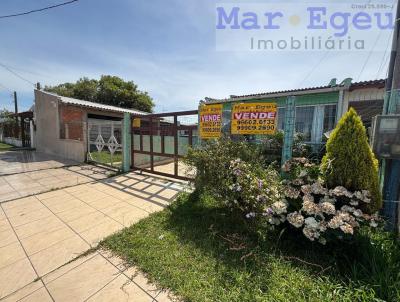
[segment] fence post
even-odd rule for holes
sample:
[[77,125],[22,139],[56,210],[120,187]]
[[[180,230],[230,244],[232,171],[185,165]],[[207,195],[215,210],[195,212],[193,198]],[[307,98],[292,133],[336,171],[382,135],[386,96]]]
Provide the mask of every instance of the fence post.
[[124,115],[122,131],[123,155],[123,164],[122,166],[123,172],[127,172],[130,170],[131,164],[131,117],[129,113],[124,113]]
[[281,165],[283,166],[286,162],[292,158],[292,154],[294,135],[295,130],[296,108],[296,98],[293,96],[289,96],[286,101],[285,113],[284,132],[284,144],[282,150],[282,158]]

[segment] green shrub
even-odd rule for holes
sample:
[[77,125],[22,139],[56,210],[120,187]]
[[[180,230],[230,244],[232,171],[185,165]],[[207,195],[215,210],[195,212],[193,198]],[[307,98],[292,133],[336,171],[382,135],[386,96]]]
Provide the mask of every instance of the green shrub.
[[322,169],[326,177],[328,187],[344,186],[347,189],[353,191],[368,190],[371,195],[372,201],[365,210],[370,213],[379,210],[382,206],[382,198],[379,187],[378,172],[378,163],[369,145],[365,128],[360,118],[352,107],[342,118],[332,133],[326,145],[327,152],[322,161]]
[[226,195],[227,190],[226,181],[230,174],[229,168],[232,161],[238,159],[238,158],[245,162],[258,166],[264,161],[257,146],[244,142],[235,142],[225,138],[217,140],[210,140],[205,142],[200,148],[190,149],[184,161],[196,174],[195,180],[194,181],[196,189],[204,190],[208,190],[221,196]]
[[265,168],[247,163],[239,159],[235,160],[231,161],[229,168],[229,173],[223,185],[228,187],[228,191],[224,191],[223,202],[225,205],[235,211],[238,210],[241,214],[247,218],[258,218],[264,215],[272,204],[282,199],[281,186],[279,173],[271,167]]

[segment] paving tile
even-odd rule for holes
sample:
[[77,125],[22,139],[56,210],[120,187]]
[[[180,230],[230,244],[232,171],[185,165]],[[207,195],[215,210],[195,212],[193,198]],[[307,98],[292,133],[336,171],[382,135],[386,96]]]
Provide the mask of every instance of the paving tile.
[[10,224],[7,219],[4,218],[0,220],[0,232],[5,231],[12,229],[12,228]]
[[75,197],[69,194],[64,192],[65,194],[44,199],[45,200],[41,200],[41,203],[49,207],[49,206],[58,204],[60,203],[64,203],[70,200],[76,199]]
[[96,201],[105,197],[106,197],[110,196],[106,194],[101,192],[91,192],[84,194],[80,194],[77,196],[75,192],[74,195],[81,200],[88,203]]
[[0,202],[12,200],[16,199],[21,197],[21,195],[16,191],[8,193],[4,194],[1,194],[0,197]]
[[173,199],[177,196],[179,192],[175,191],[177,190],[168,189],[164,189],[164,190],[158,193],[157,195],[158,195],[165,198],[170,199],[171,199],[172,202],[172,198]]
[[69,272],[75,269],[75,268],[88,261],[97,255],[98,255],[98,251],[95,251],[77,258],[67,264],[62,266],[57,269],[46,275],[42,278],[44,283],[47,284],[55,280]]
[[104,214],[98,211],[96,211],[88,214],[72,221],[68,222],[69,226],[79,233],[83,232],[95,226],[108,221],[113,221],[108,217]]
[[83,202],[78,199],[68,199],[64,200],[61,198],[60,197],[61,201],[57,203],[52,203],[47,205],[48,208],[54,213],[58,213],[76,208],[85,205]]
[[20,200],[13,201],[8,203],[9,204],[13,203],[18,205],[11,208],[6,207],[9,205],[5,204],[3,207],[5,212],[9,218],[10,219],[17,216],[22,216],[30,214],[36,211],[45,209],[45,207],[37,200],[33,199],[25,202],[21,201],[21,204],[19,204]]
[[43,287],[38,290],[32,293],[28,296],[27,296],[22,299],[18,301],[22,302],[51,302],[53,301],[47,290]]
[[103,223],[95,226],[90,229],[85,231],[79,234],[85,239],[85,240],[91,244],[91,246],[97,246],[97,245],[101,240],[110,235],[122,229],[123,225],[112,220]]
[[125,203],[124,204],[126,205],[115,208],[110,208],[103,210],[106,214],[117,221],[125,226],[129,226],[132,224],[137,222],[143,218],[148,216],[150,214],[149,213],[143,210],[136,207],[131,206]]
[[99,210],[105,209],[113,206],[119,203],[124,202],[119,199],[113,198],[115,197],[108,196],[90,203],[90,206],[95,208]]
[[127,266],[125,261],[121,258],[116,255],[114,255],[111,251],[104,249],[98,249],[100,250],[96,251],[104,257],[115,266],[122,272],[122,271],[126,270]]
[[83,301],[94,294],[102,288],[120,273],[116,268],[100,255],[96,255],[96,256],[56,279],[48,283],[44,280],[48,289],[56,301]]
[[54,215],[47,208],[43,208],[43,209],[38,210],[17,216],[9,217],[10,223],[15,227],[41,219]]
[[57,216],[61,218],[64,222],[69,222],[88,215],[97,211],[96,209],[88,205],[83,203],[82,205],[63,212],[57,213]]
[[0,193],[3,194],[11,193],[15,191],[15,190],[11,185],[7,184],[1,184],[0,187]]
[[155,185],[150,185],[150,186],[145,188],[144,191],[151,194],[156,194],[161,191],[165,189],[164,188],[163,186]]
[[27,257],[26,256],[23,249],[22,249],[21,245],[18,241],[11,244],[4,246],[0,248],[0,268],[3,268],[10,265],[11,264],[23,259]]
[[160,290],[155,284],[150,283],[146,277],[140,270],[135,267],[128,267],[124,272],[125,275],[134,282],[141,288],[151,295],[151,296],[155,297],[159,294]]
[[0,231],[0,248],[6,246],[10,244],[18,241],[18,239],[15,235],[14,231],[11,228],[3,231]]
[[87,301],[98,302],[119,301],[150,302],[154,299],[124,275],[120,275],[112,281],[98,292],[89,298]]
[[126,197],[125,200],[134,197],[145,198],[149,198],[152,194],[144,192],[142,189],[130,188],[125,188],[123,192],[125,193],[124,197]]
[[25,286],[34,281],[37,276],[30,263],[28,259],[24,258],[12,264],[0,269],[0,298],[8,295],[20,289]]
[[18,290],[14,293],[8,296],[3,300],[0,301],[4,302],[12,302],[19,301],[29,296],[40,289],[43,288],[43,283],[39,280],[38,280],[29,284]]
[[61,221],[54,215],[52,215],[45,218],[41,219],[25,224],[15,227],[14,229],[20,239],[23,239],[30,236],[43,232],[50,232],[54,230],[59,229],[65,226],[65,224]]
[[79,237],[76,234],[75,236],[65,240],[59,243],[37,253],[31,256],[30,257],[32,263],[40,276],[42,276],[48,273],[70,261],[89,249],[91,247]]
[[36,196],[39,200],[43,200],[54,197],[60,197],[64,195],[67,195],[67,193],[62,190],[57,190],[49,192],[48,192],[37,195]]
[[71,229],[66,226],[63,226],[59,229],[54,230],[47,232],[41,232],[26,238],[20,240],[24,248],[28,255],[32,255],[53,245],[59,242],[63,241],[76,235]]

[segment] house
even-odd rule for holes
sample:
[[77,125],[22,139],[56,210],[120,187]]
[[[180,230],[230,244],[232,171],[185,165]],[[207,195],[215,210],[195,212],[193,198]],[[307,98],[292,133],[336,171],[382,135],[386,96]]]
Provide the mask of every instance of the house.
[[324,139],[324,133],[327,133],[334,128],[340,118],[351,106],[359,113],[366,127],[370,127],[371,123],[372,117],[382,112],[385,92],[385,80],[377,80],[352,83],[352,79],[345,79],[342,83],[337,84],[336,79],[332,79],[328,85],[324,86],[300,89],[244,95],[232,95],[228,98],[224,99],[205,98],[205,104],[217,103],[223,103],[223,131],[230,134],[230,119],[232,104],[242,102],[276,102],[278,109],[278,116],[277,125],[279,130],[283,130],[284,126],[285,108],[285,103],[288,96],[296,96],[296,114],[295,127],[296,131],[302,133],[309,144],[314,145],[320,145]]
[[[37,150],[43,152],[74,160],[78,162],[84,162],[87,158],[87,152],[96,147],[90,143],[95,140],[102,128],[102,125],[106,123],[113,125],[112,121],[119,122],[122,120],[125,112],[137,115],[146,115],[147,113],[141,111],[128,109],[60,96],[55,94],[39,90],[35,90],[35,94],[34,117],[36,130],[35,145]],[[107,133],[103,133],[104,140],[103,145],[111,135],[109,129]],[[120,130],[112,132],[120,142]],[[96,127],[91,135],[89,132],[92,124]]]

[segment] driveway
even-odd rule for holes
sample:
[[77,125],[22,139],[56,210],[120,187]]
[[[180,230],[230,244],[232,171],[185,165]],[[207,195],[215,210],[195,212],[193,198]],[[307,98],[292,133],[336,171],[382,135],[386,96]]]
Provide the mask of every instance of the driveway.
[[156,211],[160,211],[171,202],[187,184],[144,174],[129,173],[125,175],[18,199],[0,204],[0,298],[5,301],[170,301],[171,295],[148,283],[144,275],[133,267],[126,268],[120,259],[116,258],[104,251],[97,251],[87,254],[88,250],[96,246],[103,238],[128,226]]
[[0,202],[11,200],[56,189],[90,182],[106,178],[112,173],[110,170],[98,167],[92,165],[80,164],[74,161],[61,159],[57,157],[34,151],[9,151],[5,152],[0,152]]
[[21,150],[19,151],[10,151],[0,152],[0,175],[6,175],[46,169],[56,168],[73,165],[77,165],[77,162],[71,160],[60,158],[54,155],[50,155],[35,151]]

